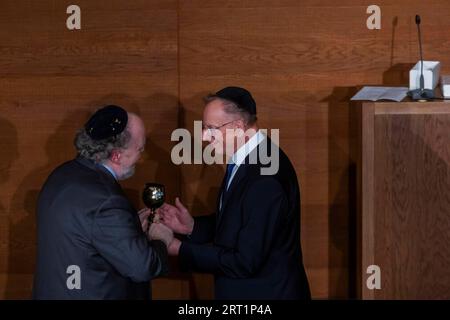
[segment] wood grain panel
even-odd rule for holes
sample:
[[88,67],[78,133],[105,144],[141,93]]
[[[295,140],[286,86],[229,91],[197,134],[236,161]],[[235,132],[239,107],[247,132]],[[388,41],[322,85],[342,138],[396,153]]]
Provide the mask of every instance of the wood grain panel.
[[[354,112],[348,107],[348,101],[360,85],[407,85],[409,67],[419,59],[414,14],[421,12],[426,56],[443,62],[443,73],[448,72],[450,60],[446,53],[450,45],[448,35],[450,4],[444,1],[433,1],[426,4],[416,1],[381,1],[377,4],[382,8],[382,30],[369,31],[365,26],[367,3],[363,1],[267,1],[190,1],[180,3],[180,97],[187,126],[195,119],[200,119],[202,107],[200,96],[228,85],[239,85],[247,88],[255,95],[262,127],[279,128],[281,133],[281,145],[290,157],[297,171],[302,189],[302,238],[307,271],[312,277],[311,284],[313,296],[317,298],[343,298],[355,296],[355,259],[356,165],[357,157],[355,150],[357,131]],[[200,200],[200,207],[207,207],[209,190],[219,187],[221,170],[210,168],[200,169],[183,167],[184,195],[192,205]],[[329,279],[344,273],[348,282],[340,284]],[[207,176],[210,184],[203,183],[206,170],[212,171]]]
[[377,290],[375,294],[377,298],[420,299],[450,299],[450,276],[448,271],[450,267],[450,254],[448,246],[450,239],[450,147],[448,140],[450,133],[450,109],[446,108],[448,114],[377,115],[375,119],[375,172],[384,173],[375,175],[374,243],[374,263],[378,264],[382,271],[382,290]]
[[[307,269],[314,298],[354,298],[354,215],[356,203],[355,176],[357,126],[354,113],[347,103],[360,85],[408,85],[408,69],[419,59],[414,14],[421,12],[425,59],[442,61],[443,74],[450,72],[449,48],[450,2],[442,0],[421,1],[417,0],[381,0],[376,3],[382,8],[382,30],[367,30],[366,25],[368,2],[361,0],[302,0],[196,0],[76,1],[82,10],[82,31],[68,31],[65,26],[67,2],[46,0],[37,2],[20,0],[0,2],[0,151],[2,159],[0,169],[0,297],[28,297],[32,268],[34,225],[32,218],[33,202],[40,184],[54,165],[72,156],[71,140],[75,129],[96,105],[113,102],[123,104],[140,113],[145,119],[149,138],[146,159],[138,169],[141,173],[125,184],[130,195],[138,203],[140,185],[151,178],[168,184],[169,200],[180,194],[195,215],[212,211],[224,167],[195,165],[173,166],[170,161],[170,131],[177,126],[192,129],[192,121],[201,119],[202,107],[201,97],[229,84],[247,87],[255,96],[262,128],[280,128],[280,144],[292,161],[299,177],[302,194],[302,241]],[[172,277],[155,281],[154,294],[155,298],[211,298],[213,285],[211,275],[177,275]],[[14,269],[10,268],[11,247],[14,251]]]
[[[143,117],[147,132],[147,145],[143,160],[137,167],[137,174],[124,183],[124,188],[136,207],[143,207],[139,196],[145,181],[158,181],[166,184],[169,198],[173,198],[179,192],[179,171],[170,161],[170,134],[178,125],[177,14],[177,2],[165,1],[135,1],[129,4],[122,1],[78,1],[82,11],[82,31],[68,31],[65,27],[67,2],[44,1],[38,2],[22,1],[0,3],[0,12],[0,124],[1,182],[0,207],[1,232],[0,239],[0,298],[15,299],[30,299],[35,259],[35,205],[39,190],[51,170],[61,163],[74,157],[73,138],[77,129],[82,126],[91,112],[104,104],[119,104]],[[189,296],[189,289],[184,278],[164,278],[155,283],[153,294],[155,298],[185,298]]]
[[[144,161],[137,166],[137,175],[123,183],[127,193],[137,207],[142,207],[140,193],[144,183],[148,181],[160,181],[166,184],[169,198],[173,198],[179,188],[179,175],[177,169],[170,161],[170,144],[166,143],[170,136],[171,131],[177,127],[178,115],[178,104],[173,87],[168,84],[161,86],[155,85],[153,94],[148,89],[148,83],[161,81],[150,77],[127,78],[119,81],[109,78],[71,77],[41,77],[28,79],[14,79],[1,89],[2,101],[0,105],[3,114],[7,114],[8,118],[2,118],[11,127],[2,126],[2,142],[1,149],[11,160],[6,171],[8,178],[1,189],[9,192],[2,195],[2,204],[6,230],[1,239],[1,273],[15,273],[15,279],[19,278],[21,274],[28,279],[34,271],[35,245],[36,232],[34,215],[36,199],[40,188],[51,170],[61,163],[72,158],[75,154],[72,142],[76,130],[83,125],[89,114],[98,106],[110,103],[119,104],[141,115],[147,125],[147,146]],[[21,281],[15,282],[6,283],[5,298],[15,298],[21,291],[24,297],[30,297],[29,284],[20,291]],[[155,298],[164,293],[165,286],[155,287]],[[83,94],[79,96],[73,92],[77,87]],[[114,87],[121,88],[121,94],[114,93]],[[174,293],[177,297],[181,294],[179,290]],[[8,92],[8,86],[15,89]],[[13,289],[15,294],[9,295]],[[97,86],[100,81],[103,86]]]
[[1,47],[0,65],[3,74],[13,75],[22,74],[32,75],[39,74],[84,75],[91,74],[97,76],[108,74],[117,76],[131,73],[146,74],[158,74],[164,72],[176,72],[177,58],[176,26],[177,22],[176,1],[137,1],[130,5],[122,1],[81,1],[76,2],[81,9],[81,30],[69,31],[66,27],[66,8],[71,3],[50,1],[33,2],[27,1],[18,1],[11,5],[4,2],[0,5],[0,18],[2,26],[0,33]]

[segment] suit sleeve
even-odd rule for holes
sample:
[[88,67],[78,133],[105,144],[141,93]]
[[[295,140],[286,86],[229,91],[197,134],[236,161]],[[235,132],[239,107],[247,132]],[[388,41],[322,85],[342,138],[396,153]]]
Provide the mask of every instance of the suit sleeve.
[[186,237],[186,241],[198,244],[203,244],[208,243],[213,241],[215,232],[216,217],[215,213],[210,215],[194,217],[194,227],[191,235]]
[[238,234],[235,248],[225,248],[215,245],[205,245],[183,242],[180,248],[180,258],[183,269],[188,269],[219,274],[223,274],[231,278],[246,278],[251,276],[258,272],[270,251],[271,244],[277,235],[280,216],[286,207],[286,197],[283,189],[277,180],[271,177],[264,177],[257,180],[249,187],[243,205],[243,222],[242,227]]
[[127,277],[136,282],[142,282],[147,281],[154,277],[168,273],[168,264],[167,249],[164,243],[160,241],[153,241],[149,242],[139,226],[136,222],[136,212],[132,211],[128,203],[118,196],[112,196],[102,204],[102,206],[95,216],[92,227],[93,244],[101,255],[123,276]]

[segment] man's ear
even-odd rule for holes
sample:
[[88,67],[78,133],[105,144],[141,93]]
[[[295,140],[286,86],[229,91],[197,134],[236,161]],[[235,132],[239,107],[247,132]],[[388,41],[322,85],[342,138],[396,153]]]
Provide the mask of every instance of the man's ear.
[[120,164],[121,158],[121,154],[120,150],[116,149],[115,149],[111,151],[110,161],[115,164]]
[[242,129],[245,133],[246,127],[247,127],[245,122],[243,121],[245,120],[239,119],[237,120],[236,121],[236,125],[238,129]]

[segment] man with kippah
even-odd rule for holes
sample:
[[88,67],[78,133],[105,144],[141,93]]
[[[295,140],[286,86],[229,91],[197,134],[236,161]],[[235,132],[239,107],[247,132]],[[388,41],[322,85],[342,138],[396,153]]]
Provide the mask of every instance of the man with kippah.
[[149,228],[147,222],[148,210],[141,210],[138,214],[124,194],[118,182],[133,176],[135,165],[145,147],[145,130],[143,122],[137,115],[127,112],[121,107],[111,105],[97,110],[77,134],[74,143],[78,153],[76,159],[62,164],[51,173],[40,192],[37,209],[37,260],[33,291],[33,299],[147,299],[151,297],[150,279],[168,272],[167,247],[174,237],[171,230],[159,224]]
[[[175,205],[163,204],[158,213],[162,222],[175,232],[185,236],[181,241],[175,238],[169,246],[169,254],[178,255],[183,269],[215,274],[215,299],[310,299],[310,290],[303,264],[300,240],[300,193],[295,170],[285,153],[257,128],[256,104],[250,93],[246,89],[237,87],[227,87],[205,98],[206,103],[203,114],[203,140],[223,151],[227,159],[227,168],[218,197],[215,214],[193,218],[177,197]],[[263,161],[262,154],[278,153],[278,170],[269,174],[263,174],[269,163]],[[244,139],[238,139],[239,132],[245,132]]]

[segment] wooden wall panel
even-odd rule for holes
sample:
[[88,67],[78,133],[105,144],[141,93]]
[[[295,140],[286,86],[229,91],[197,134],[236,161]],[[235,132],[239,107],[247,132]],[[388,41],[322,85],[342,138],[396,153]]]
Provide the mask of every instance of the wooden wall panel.
[[[355,296],[355,239],[354,222],[356,207],[356,156],[354,149],[357,133],[353,114],[347,102],[357,90],[356,86],[373,84],[408,85],[408,68],[418,60],[418,47],[414,15],[421,12],[425,59],[443,61],[443,73],[449,72],[450,58],[447,53],[449,49],[450,5],[447,1],[378,1],[382,14],[382,30],[368,30],[366,24],[368,3],[364,1],[262,1],[197,1],[180,1],[179,24],[180,100],[185,113],[186,125],[192,127],[192,121],[201,118],[202,95],[228,85],[240,85],[249,89],[254,95],[257,102],[262,128],[280,128],[281,146],[290,157],[296,168],[300,181],[302,196],[302,241],[307,272],[310,278],[313,298],[343,298]],[[182,170],[184,198],[194,210],[212,209],[210,202],[221,181],[223,168],[205,167],[201,169],[184,166]],[[204,286],[213,284],[198,283]]]
[[364,270],[371,265],[379,266],[381,274],[380,282],[381,290],[368,290],[365,284],[367,275],[363,272],[360,281],[361,296],[366,299],[448,299],[450,295],[450,255],[448,246],[450,225],[450,146],[447,141],[450,134],[450,108],[447,102],[431,102],[424,104],[408,102],[399,103],[363,103],[362,138],[362,187],[362,207],[360,219],[360,268]]
[[[0,2],[0,121],[1,125],[0,208],[0,297],[28,297],[31,278],[34,233],[33,206],[37,190],[51,168],[73,155],[71,141],[75,129],[95,106],[107,102],[121,103],[142,114],[148,127],[149,139],[148,155],[137,176],[126,184],[136,202],[142,181],[153,179],[169,185],[169,201],[179,194],[195,214],[212,212],[223,171],[221,166],[185,165],[177,168],[170,163],[170,130],[177,126],[193,128],[193,120],[201,120],[203,95],[228,85],[246,86],[256,97],[262,127],[280,129],[281,146],[290,157],[299,175],[302,194],[302,240],[307,271],[314,298],[345,298],[354,295],[353,283],[354,271],[353,225],[355,208],[355,155],[353,149],[356,133],[348,100],[360,85],[375,84],[407,85],[407,69],[419,59],[414,14],[422,13],[425,58],[443,61],[443,73],[449,72],[449,52],[450,2],[443,0],[422,1],[416,0],[382,0],[377,2],[382,11],[382,30],[366,29],[367,1],[299,0],[143,0],[129,1],[82,0],[75,2],[82,8],[82,31],[68,31],[65,26],[67,1],[34,1]],[[189,276],[175,274],[170,278],[155,281],[155,298],[212,298],[212,276],[196,274]]]
[[[135,1],[131,4],[120,1],[76,1],[81,8],[82,29],[78,31],[66,30],[66,8],[70,3],[66,1],[31,1],[0,2],[0,152],[1,156],[0,231],[0,298],[30,298],[35,259],[35,202],[41,186],[51,170],[61,163],[74,157],[73,137],[77,129],[82,126],[91,112],[100,106],[111,103],[118,104],[141,115],[145,121],[148,139],[143,161],[138,166],[136,175],[124,183],[126,190],[137,207],[143,207],[139,196],[145,181],[160,181],[166,184],[170,199],[179,191],[179,172],[170,160],[170,134],[178,124],[177,31],[177,2],[165,1]],[[154,284],[155,298],[187,297],[188,281],[162,279]]]

